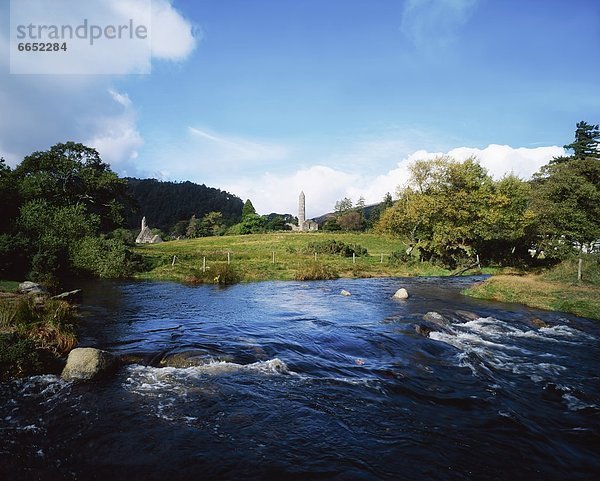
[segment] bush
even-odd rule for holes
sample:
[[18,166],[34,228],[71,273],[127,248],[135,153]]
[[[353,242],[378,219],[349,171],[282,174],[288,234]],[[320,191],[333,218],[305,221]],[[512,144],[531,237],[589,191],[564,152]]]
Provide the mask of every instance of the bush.
[[20,279],[26,276],[29,266],[29,245],[27,239],[22,235],[11,236],[3,233],[0,237],[0,278],[9,279]]
[[333,239],[317,242],[310,242],[304,250],[305,253],[310,254],[316,253],[319,254],[324,254],[339,255],[345,257],[352,257],[354,253],[357,256],[368,256],[368,250],[357,244],[346,244],[342,242]]
[[74,309],[66,302],[58,300],[47,299],[40,304],[33,296],[22,296],[14,300],[4,300],[0,302],[0,329],[6,332],[17,334],[32,341],[36,348],[45,350],[57,356],[65,354],[75,346],[77,341],[75,333],[74,324],[76,318]]
[[196,284],[208,284],[229,285],[238,283],[241,279],[241,277],[234,267],[230,264],[224,263],[216,263],[207,267],[206,271],[196,270],[186,280],[191,283]]
[[295,274],[295,279],[304,281],[311,280],[324,280],[335,279],[339,278],[339,274],[331,267],[327,265],[317,262],[311,262],[303,266],[298,269]]
[[25,376],[40,373],[43,367],[41,357],[36,348],[35,344],[32,340],[14,333],[4,333],[0,335],[0,381],[4,381],[12,378]]
[[131,251],[121,239],[105,239],[101,237],[85,237],[78,242],[73,248],[71,254],[71,262],[74,268],[81,272],[95,275],[104,278],[121,278],[130,276],[134,273],[144,269],[143,260],[141,256]]

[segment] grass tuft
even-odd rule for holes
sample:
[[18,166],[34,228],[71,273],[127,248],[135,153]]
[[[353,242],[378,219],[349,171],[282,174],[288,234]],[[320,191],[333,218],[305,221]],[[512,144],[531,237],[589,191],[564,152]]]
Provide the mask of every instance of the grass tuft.
[[326,280],[339,278],[339,274],[331,266],[318,262],[312,261],[300,267],[295,274],[295,279],[303,281],[314,280]]

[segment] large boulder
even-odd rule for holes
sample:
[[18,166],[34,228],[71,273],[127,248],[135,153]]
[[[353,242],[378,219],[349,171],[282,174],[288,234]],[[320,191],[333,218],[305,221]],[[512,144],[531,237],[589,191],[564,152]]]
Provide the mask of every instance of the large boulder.
[[351,293],[349,291],[342,289],[344,290],[341,290],[340,294],[343,296],[351,296]]
[[30,294],[44,296],[48,295],[48,291],[44,287],[39,284],[29,281],[24,282],[20,283],[17,290],[23,294]]
[[406,289],[402,288],[399,288],[393,296],[394,299],[406,299],[410,296],[409,295]]
[[69,354],[65,368],[63,369],[61,377],[66,380],[72,380],[91,381],[105,376],[113,372],[117,368],[118,364],[117,358],[109,352],[93,348],[77,348],[72,350]]

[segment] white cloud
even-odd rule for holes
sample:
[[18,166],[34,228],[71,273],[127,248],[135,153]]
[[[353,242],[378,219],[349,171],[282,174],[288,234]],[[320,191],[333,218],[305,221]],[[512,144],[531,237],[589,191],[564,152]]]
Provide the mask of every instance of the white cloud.
[[133,161],[138,157],[138,150],[143,144],[143,140],[136,127],[136,115],[131,102],[127,94],[122,94],[109,88],[108,92],[112,99],[123,109],[120,113],[111,116],[95,118],[93,122],[95,135],[83,142],[87,145],[96,148],[104,161],[110,163],[114,169],[118,169],[123,175],[134,175],[137,169]]
[[188,57],[194,49],[199,38],[199,31],[173,7],[172,0],[153,0],[152,5],[152,23],[151,34],[152,56],[161,59],[176,61],[183,60]]
[[307,217],[315,217],[331,210],[336,201],[348,195],[348,188],[361,181],[360,176],[320,165],[315,166],[288,174],[278,175],[267,173],[255,179],[242,179],[224,183],[222,188],[245,199],[250,198],[258,213],[267,214],[272,212],[298,214],[298,196],[301,190],[306,194],[306,211]]
[[[401,159],[394,168],[380,174],[365,169],[359,173],[317,165],[312,167],[281,175],[268,173],[256,178],[229,181],[225,179],[217,185],[245,199],[250,198],[259,213],[266,214],[272,212],[296,214],[297,210],[297,196],[301,189],[305,191],[308,217],[315,217],[333,210],[336,201],[348,196],[355,202],[362,196],[368,204],[380,202],[386,192],[395,193],[398,186],[405,185],[409,178],[408,166],[416,160],[434,158],[445,154],[459,161],[474,155],[494,178],[498,179],[510,172],[527,179],[555,156],[564,155],[562,147],[552,146],[533,148],[515,148],[505,145],[492,144],[483,149],[460,147],[444,152],[429,152],[425,150],[418,150]],[[368,158],[364,158],[364,165],[368,168],[370,163]]]
[[[13,167],[25,156],[36,150],[45,150],[55,143],[71,140],[79,142],[89,142],[100,150],[104,159],[120,169],[135,172],[133,160],[144,140],[136,125],[137,120],[133,103],[127,94],[114,87],[115,82],[121,77],[106,75],[9,75],[9,35],[7,31],[0,29],[0,73],[0,122],[0,147],[2,154]],[[197,42],[191,22],[175,9],[170,0],[153,0],[154,12],[153,25],[158,39],[166,39],[157,44],[153,56],[158,59],[169,61],[181,61],[189,56]],[[89,12],[88,18],[109,19],[111,8],[123,15],[132,15],[143,6],[144,0],[100,0],[92,2],[72,2],[75,10],[64,13],[79,22],[84,12]],[[0,5],[0,15],[9,18],[8,1]],[[37,11],[36,17],[48,24]],[[57,7],[67,3],[55,2]]]
[[446,47],[455,40],[458,30],[466,24],[477,7],[478,0],[406,0],[404,4],[401,26],[401,31],[419,48],[431,48]]

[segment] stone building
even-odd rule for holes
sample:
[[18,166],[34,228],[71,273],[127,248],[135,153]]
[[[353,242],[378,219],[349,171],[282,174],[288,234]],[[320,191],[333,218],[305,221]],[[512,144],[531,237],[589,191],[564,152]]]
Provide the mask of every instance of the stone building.
[[313,220],[306,220],[305,207],[305,195],[302,190],[299,196],[298,224],[298,225],[289,224],[293,231],[305,232],[318,230],[318,223]]
[[142,220],[141,226],[141,230],[136,239],[136,243],[149,243],[154,244],[163,242],[160,236],[152,234],[151,229],[147,226],[145,215]]

